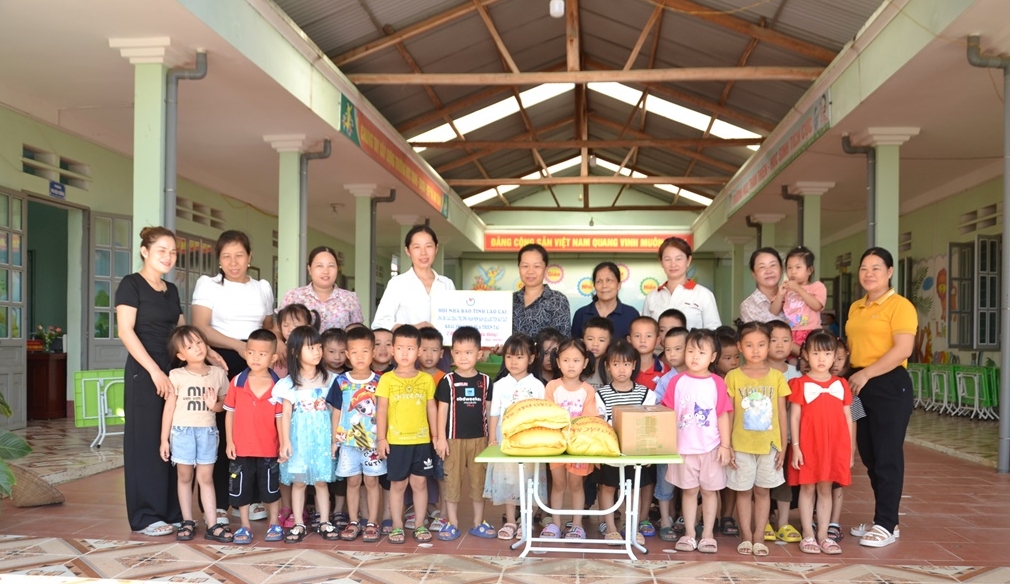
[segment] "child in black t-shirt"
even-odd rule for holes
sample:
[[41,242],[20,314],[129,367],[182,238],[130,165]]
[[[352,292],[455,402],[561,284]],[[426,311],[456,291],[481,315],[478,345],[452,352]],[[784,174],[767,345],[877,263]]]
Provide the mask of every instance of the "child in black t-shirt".
[[446,375],[438,384],[435,395],[438,408],[439,437],[435,444],[436,453],[444,460],[445,496],[449,523],[438,534],[438,539],[444,541],[456,540],[461,534],[458,527],[458,506],[462,497],[461,488],[464,470],[468,472],[474,515],[474,527],[469,530],[470,535],[490,539],[498,537],[495,528],[484,520],[484,503],[483,492],[487,465],[474,462],[475,457],[488,446],[487,409],[492,396],[492,384],[488,375],[478,372],[475,367],[482,355],[480,333],[474,327],[461,327],[453,333],[451,353],[457,370]]

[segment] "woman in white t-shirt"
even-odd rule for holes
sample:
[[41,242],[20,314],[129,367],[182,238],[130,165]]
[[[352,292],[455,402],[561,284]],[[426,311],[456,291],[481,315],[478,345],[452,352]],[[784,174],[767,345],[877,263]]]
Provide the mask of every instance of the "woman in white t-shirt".
[[[191,308],[191,322],[208,338],[208,344],[221,355],[227,365],[229,378],[234,377],[246,369],[245,344],[249,334],[260,328],[270,329],[273,324],[274,293],[268,281],[251,278],[248,273],[251,262],[251,246],[248,236],[240,231],[230,230],[221,234],[216,244],[215,249],[219,264],[219,274],[213,277],[201,275],[195,286]],[[228,493],[228,460],[224,452],[227,443],[222,439],[214,472],[215,490],[219,493]],[[250,511],[250,518],[254,519],[266,517],[266,508],[255,504]],[[224,416],[221,412],[217,417],[219,432],[224,435]],[[227,513],[222,509],[218,509],[218,522],[228,523]],[[226,508],[227,497],[218,497],[218,505]]]
[[713,330],[722,325],[714,296],[711,291],[688,277],[688,271],[692,258],[692,249],[687,241],[678,237],[671,237],[664,240],[659,249],[659,256],[667,281],[648,294],[645,300],[642,315],[651,317],[658,321],[661,314],[670,307],[682,311],[686,318],[686,329],[704,328]]
[[388,283],[373,317],[372,329],[382,328],[393,330],[401,324],[410,324],[419,328],[430,326],[431,306],[431,294],[441,291],[454,291],[455,286],[452,280],[435,272],[432,267],[438,248],[438,241],[435,232],[426,225],[417,225],[409,230],[405,238],[405,252],[413,265],[407,271],[390,279]]

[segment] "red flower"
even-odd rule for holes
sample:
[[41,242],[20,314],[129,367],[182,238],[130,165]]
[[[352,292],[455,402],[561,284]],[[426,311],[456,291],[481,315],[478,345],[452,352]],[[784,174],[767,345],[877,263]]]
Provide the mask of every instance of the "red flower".
[[692,279],[688,279],[683,285],[684,289],[688,290],[692,290],[697,286],[697,282],[696,281]]

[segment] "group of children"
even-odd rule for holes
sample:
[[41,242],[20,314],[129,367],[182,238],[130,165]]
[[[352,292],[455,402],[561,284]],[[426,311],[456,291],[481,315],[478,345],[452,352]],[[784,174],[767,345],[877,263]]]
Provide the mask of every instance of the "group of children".
[[[170,376],[177,389],[166,404],[161,455],[179,466],[179,496],[185,518],[176,538],[191,540],[197,527],[192,515],[193,479],[199,483],[208,539],[245,545],[253,541],[248,505],[262,502],[273,519],[263,539],[297,544],[313,529],[326,540],[403,541],[410,528],[417,543],[460,537],[458,510],[465,475],[473,508],[472,536],[510,540],[522,537],[517,515],[520,488],[518,463],[482,465],[473,460],[486,447],[503,441],[499,419],[510,405],[528,398],[546,398],[564,407],[572,417],[599,416],[610,422],[614,406],[665,405],[677,412],[678,450],[684,462],[645,470],[642,479],[643,519],[655,496],[660,518],[659,536],[684,551],[716,552],[716,517],[723,534],[732,535],[739,515],[740,554],[768,555],[765,539],[799,541],[805,553],[839,553],[840,487],[849,483],[853,449],[850,390],[840,375],[848,353],[833,335],[793,329],[785,322],[747,323],[736,329],[687,331],[683,314],[671,308],[655,320],[643,316],[632,321],[627,338],[615,338],[612,322],[598,317],[585,322],[582,339],[567,339],[554,329],[543,329],[536,338],[515,334],[502,345],[503,369],[494,381],[475,368],[483,356],[480,333],[470,326],[457,329],[450,342],[454,372],[440,372],[443,339],[436,329],[402,325],[393,330],[371,330],[360,324],[319,333],[313,324],[319,319],[302,305],[289,305],[278,313],[281,337],[262,329],[250,334],[245,352],[248,368],[228,381],[223,371],[206,363],[206,339],[193,327],[179,327],[172,336],[170,351],[185,363]],[[618,467],[577,464],[550,464],[550,504],[560,510],[567,494],[574,509],[588,509],[598,496],[602,509],[611,507],[624,475]],[[229,503],[240,510],[241,527],[233,534],[213,517],[216,504],[211,477],[218,441],[213,412],[225,410],[230,479]],[[569,523],[557,516],[544,519],[541,537],[585,539],[583,516],[575,515]],[[425,526],[429,480],[437,479],[442,515]],[[802,535],[787,523],[792,492],[788,485],[798,485]],[[505,509],[502,528],[496,530],[484,517],[485,498]],[[606,540],[623,540],[612,513],[599,526]],[[635,537],[639,542],[658,533],[648,518],[641,521]],[[675,487],[681,491],[682,518],[672,521]],[[768,521],[772,499],[776,501],[780,528],[774,532]],[[305,512],[308,487],[314,487],[316,517]],[[799,345],[803,374],[786,362]],[[416,513],[404,518],[404,505],[409,495]],[[284,363],[277,363],[277,345],[285,342]],[[794,291],[781,295],[787,307]],[[813,525],[815,500],[819,524]]]

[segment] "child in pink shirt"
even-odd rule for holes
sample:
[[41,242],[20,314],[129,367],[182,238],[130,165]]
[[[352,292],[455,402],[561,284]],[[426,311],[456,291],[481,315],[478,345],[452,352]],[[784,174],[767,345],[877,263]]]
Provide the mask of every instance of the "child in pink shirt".
[[661,404],[677,412],[677,446],[684,463],[667,465],[667,480],[683,490],[682,508],[685,524],[693,527],[696,523],[698,493],[700,489],[702,499],[703,533],[699,543],[692,534],[681,537],[675,546],[678,551],[700,551],[704,553],[715,553],[719,549],[713,535],[718,503],[718,492],[726,486],[725,466],[729,463],[732,453],[730,447],[731,428],[728,414],[733,410],[723,379],[711,373],[709,368],[719,358],[718,341],[714,332],[706,329],[695,329],[689,333],[685,343],[685,371],[675,376],[670,382]]

